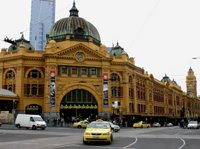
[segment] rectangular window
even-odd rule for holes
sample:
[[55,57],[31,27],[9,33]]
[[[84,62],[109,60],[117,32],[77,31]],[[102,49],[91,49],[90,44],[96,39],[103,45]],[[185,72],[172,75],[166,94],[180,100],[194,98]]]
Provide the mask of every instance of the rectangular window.
[[66,66],[62,66],[62,74],[67,74],[67,67]]
[[87,75],[87,68],[81,68],[81,75]]
[[38,89],[39,94],[38,92],[39,96],[43,96],[44,94],[44,85],[39,85],[39,91]]
[[112,92],[112,97],[117,97],[117,92],[116,87],[112,86],[111,88]]
[[95,68],[91,68],[90,70],[90,74],[93,75],[97,75],[97,69]]
[[32,94],[30,92],[30,84],[27,84],[27,95],[28,95]]
[[72,67],[72,74],[77,74],[77,67]]
[[38,88],[37,84],[32,84],[32,88],[31,89],[32,95],[38,95]]
[[13,92],[13,85],[9,84],[8,86],[7,84],[7,90],[9,90],[9,91]]

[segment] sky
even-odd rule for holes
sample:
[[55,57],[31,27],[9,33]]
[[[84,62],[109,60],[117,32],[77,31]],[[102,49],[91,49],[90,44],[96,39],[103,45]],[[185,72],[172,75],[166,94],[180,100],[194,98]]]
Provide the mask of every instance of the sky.
[[[85,19],[94,25],[99,32],[101,39],[101,43],[108,47],[110,47],[118,42],[124,49],[130,57],[134,57],[135,61],[135,65],[142,68],[157,79],[161,80],[163,76],[167,75],[171,80],[175,80],[184,92],[186,92],[186,76],[190,67],[192,68],[197,79],[197,94],[200,95],[200,59],[191,59],[194,57],[200,57],[200,0],[76,0],[76,6],[79,11],[79,16]],[[1,20],[0,33],[0,49],[4,48],[8,48],[10,44],[4,42],[3,40],[6,36],[13,39],[19,39],[21,35],[20,32],[22,32],[27,40],[29,39],[29,29],[31,10],[31,0],[2,0],[0,7],[0,16]],[[56,0],[56,21],[69,16],[69,11],[72,6],[73,0]]]

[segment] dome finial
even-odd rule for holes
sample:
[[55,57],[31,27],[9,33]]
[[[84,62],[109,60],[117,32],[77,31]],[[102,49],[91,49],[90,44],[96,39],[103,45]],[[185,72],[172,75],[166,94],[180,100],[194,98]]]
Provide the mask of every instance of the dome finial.
[[78,12],[79,12],[75,5],[75,0],[74,0],[73,5],[73,6],[70,10],[70,16],[74,16],[78,17]]
[[22,41],[24,39],[24,35],[23,32],[20,32],[21,36]]

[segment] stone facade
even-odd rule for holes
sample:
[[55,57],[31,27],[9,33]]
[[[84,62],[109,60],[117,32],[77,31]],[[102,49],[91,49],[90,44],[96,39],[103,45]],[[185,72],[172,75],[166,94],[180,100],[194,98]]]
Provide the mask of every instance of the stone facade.
[[[174,81],[172,81],[166,76],[160,81],[143,69],[135,65],[134,58],[129,56],[118,43],[114,47],[108,48],[105,45],[94,42],[94,39],[90,37],[86,39],[84,34],[84,41],[80,34],[77,39],[71,35],[67,35],[61,40],[54,39],[49,39],[43,51],[38,51],[31,48],[24,44],[25,39],[17,40],[21,43],[12,50],[2,49],[0,55],[0,88],[8,89],[16,94],[19,98],[16,105],[16,113],[25,113],[40,114],[46,119],[54,118],[58,119],[63,116],[67,122],[69,117],[71,121],[73,117],[79,117],[84,118],[93,116],[100,116],[107,119],[112,119],[116,118],[129,121],[130,123],[138,119],[144,119],[150,121],[161,119],[164,121],[174,118],[180,119],[182,117],[198,118],[200,114],[200,100],[195,96],[190,96],[183,92],[178,84]],[[55,98],[53,98],[50,91],[51,81],[52,77],[55,82]],[[4,99],[0,98],[0,102],[6,104],[13,104],[11,103],[5,103]],[[54,104],[51,104],[50,99],[53,99]],[[50,75],[54,72],[55,76]],[[2,108],[1,110],[6,110]]]

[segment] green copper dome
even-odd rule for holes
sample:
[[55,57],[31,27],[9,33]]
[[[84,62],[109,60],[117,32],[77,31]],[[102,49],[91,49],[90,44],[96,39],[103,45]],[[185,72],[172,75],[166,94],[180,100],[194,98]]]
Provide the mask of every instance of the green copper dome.
[[100,44],[101,40],[100,41],[100,36],[97,30],[94,25],[82,18],[78,16],[78,10],[75,6],[75,2],[74,1],[73,6],[70,11],[70,16],[67,18],[65,18],[61,19],[54,24],[48,36],[47,35],[48,40],[62,41],[66,39],[66,38],[70,39],[87,41],[92,39],[93,42],[97,44]]
[[116,45],[116,46],[111,48],[110,54],[113,56],[115,56],[120,57],[124,51],[124,49],[120,46],[119,45],[118,41]]
[[10,43],[11,44],[8,49],[9,52],[16,51],[17,51],[20,45],[23,44],[25,46],[26,50],[33,51],[35,51],[35,49],[31,44],[30,42],[25,39],[23,33],[21,37],[21,38],[17,40],[13,40],[6,38],[5,37],[4,41]]

